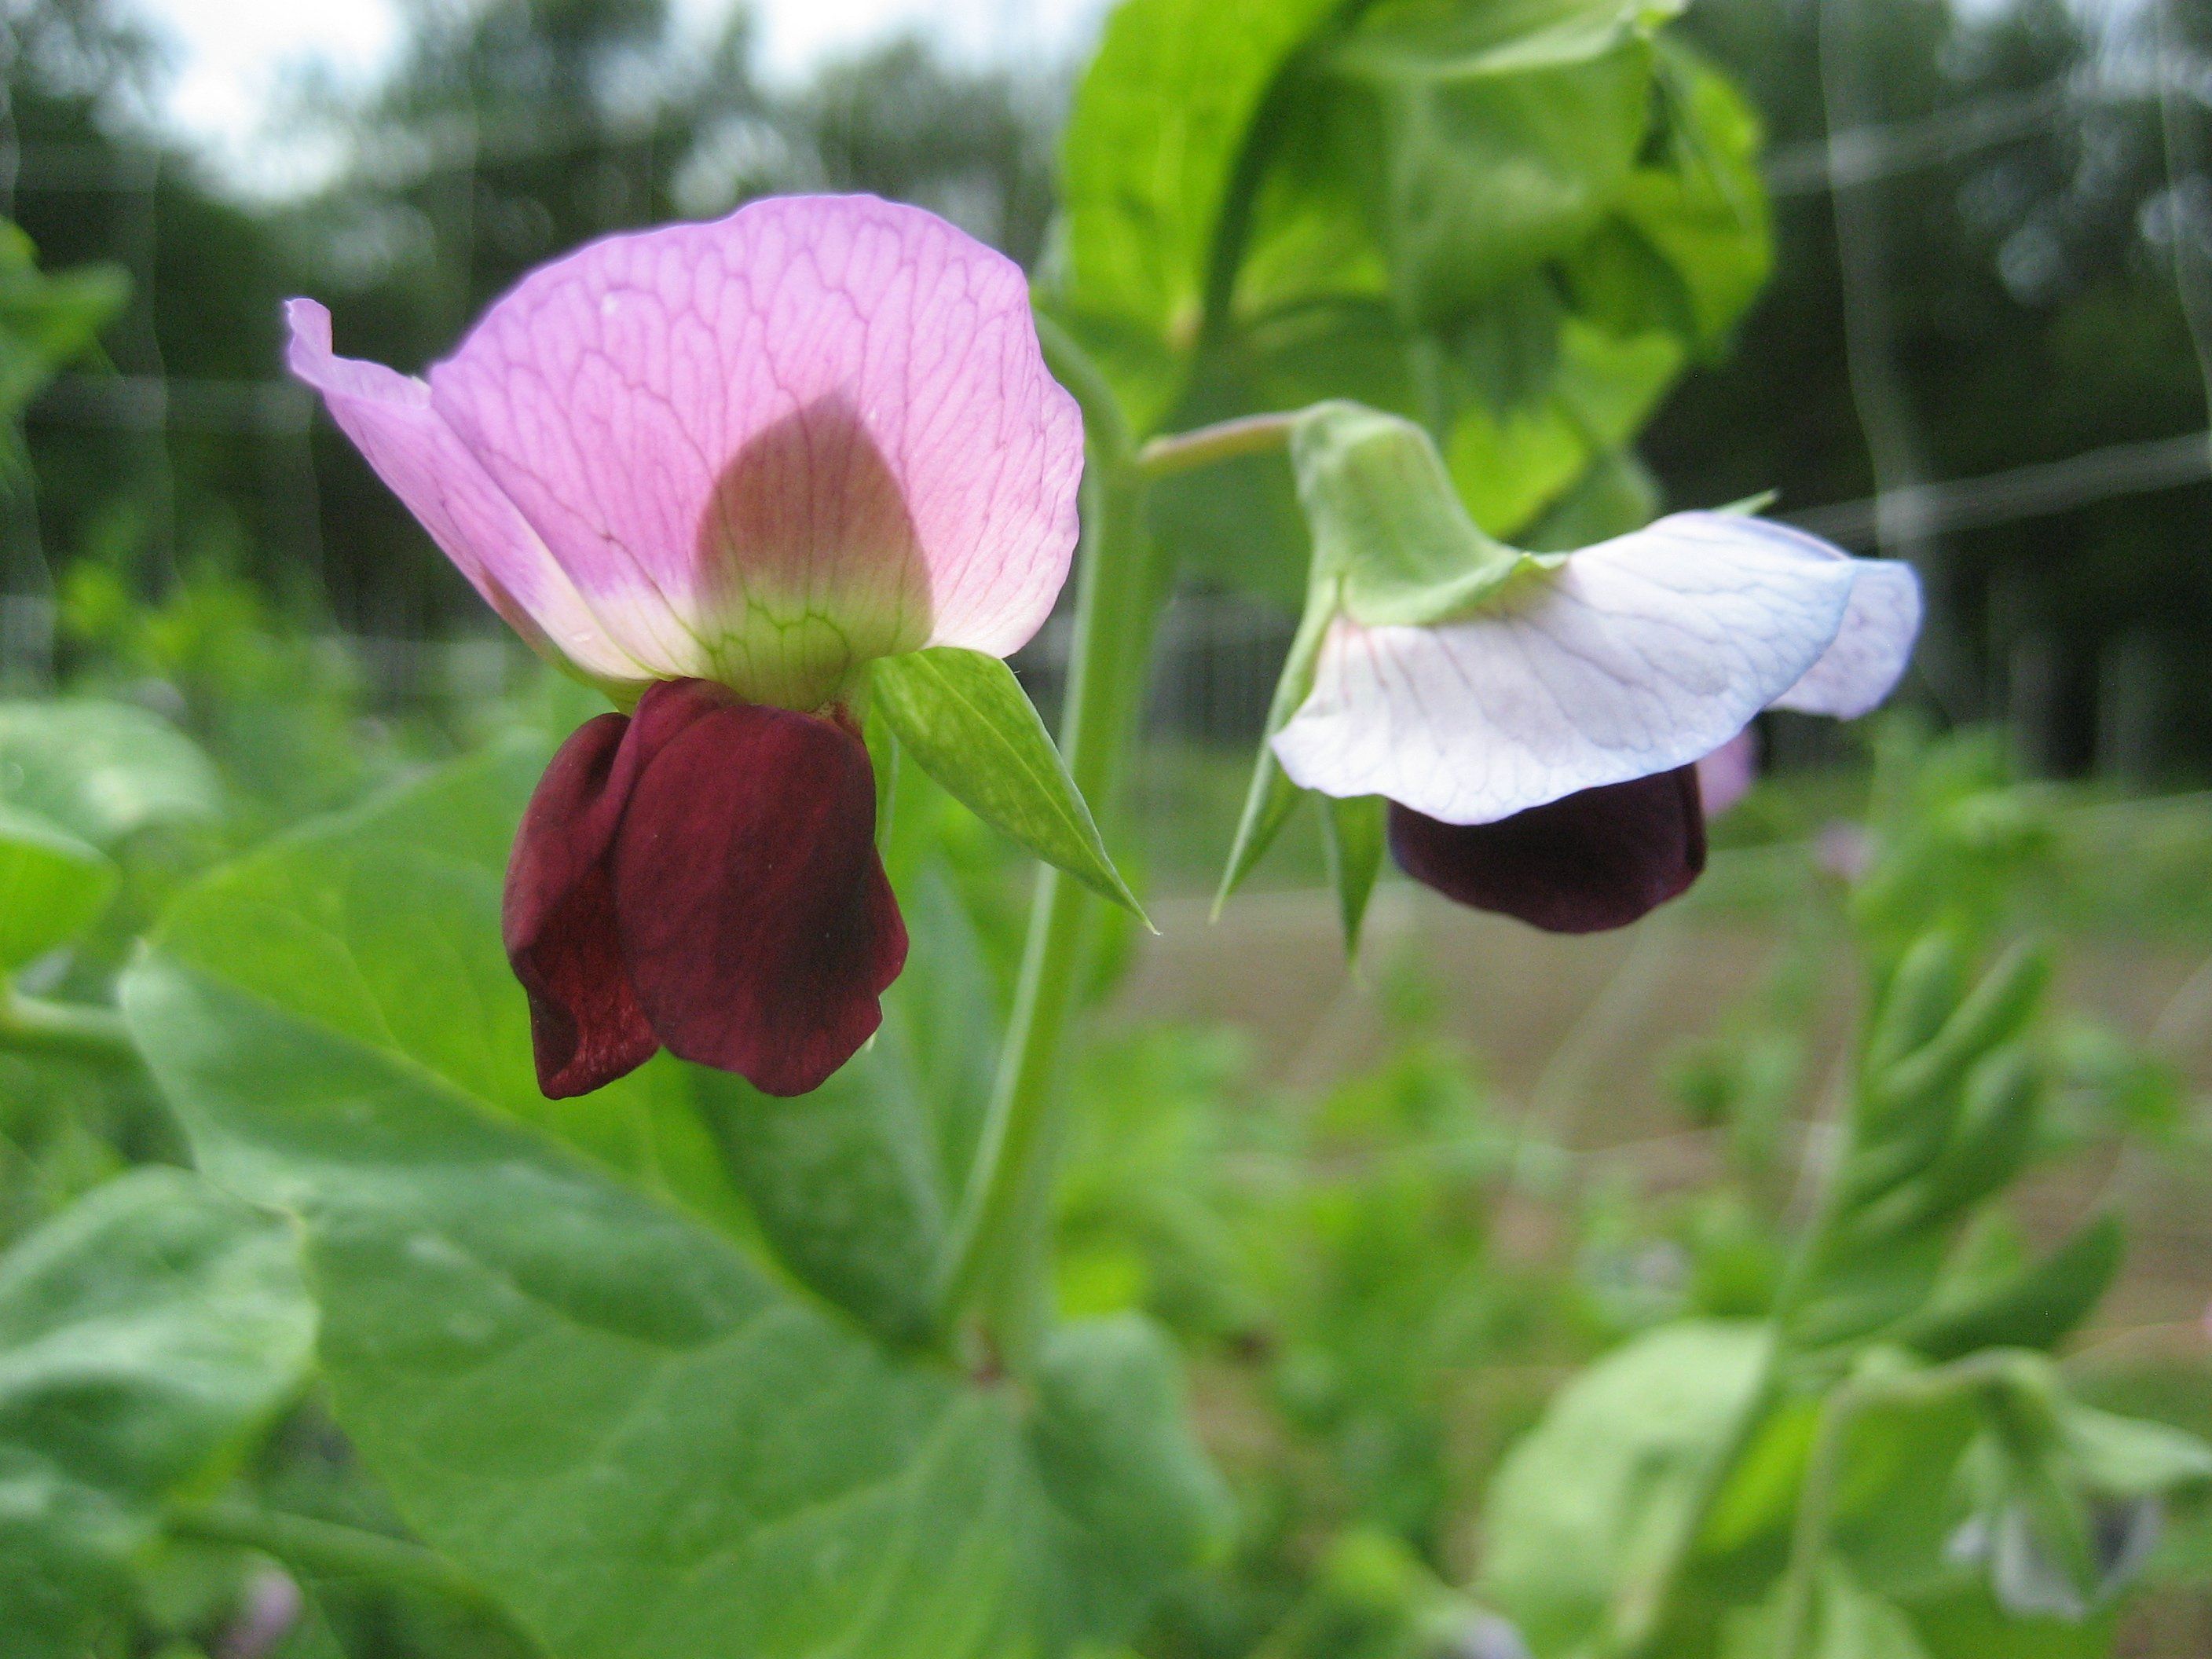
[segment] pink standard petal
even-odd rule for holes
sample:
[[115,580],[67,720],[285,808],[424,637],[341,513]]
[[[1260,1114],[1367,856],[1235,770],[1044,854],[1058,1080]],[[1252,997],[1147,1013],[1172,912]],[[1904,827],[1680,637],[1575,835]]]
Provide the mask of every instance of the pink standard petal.
[[294,374],[323,396],[332,416],[375,471],[493,608],[536,649],[564,656],[589,675],[608,682],[636,682],[649,677],[644,668],[615,645],[527,521],[434,410],[428,386],[378,364],[334,356],[329,312],[311,300],[294,300],[286,307],[291,334],[288,361]]
[[1065,580],[1076,538],[1083,434],[1076,405],[1045,370],[1019,269],[933,215],[867,197],[763,199],[721,221],[608,238],[527,277],[429,377],[434,404],[514,501],[626,650],[666,670],[723,679],[747,696],[805,708],[835,692],[842,670],[870,656],[943,643],[1006,655],[1039,628]]

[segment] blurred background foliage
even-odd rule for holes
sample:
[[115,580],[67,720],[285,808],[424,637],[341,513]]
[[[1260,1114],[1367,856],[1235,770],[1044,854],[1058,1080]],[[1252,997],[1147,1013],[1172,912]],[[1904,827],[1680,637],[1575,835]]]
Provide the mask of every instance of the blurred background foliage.
[[[654,0],[518,0],[423,8],[389,82],[364,97],[299,88],[290,131],[346,161],[304,198],[242,196],[144,117],[161,58],[119,0],[40,0],[9,9],[14,239],[0,248],[8,568],[0,624],[0,968],[14,975],[1,1091],[0,1587],[72,1656],[447,1659],[532,1652],[493,1600],[422,1550],[336,1422],[274,1224],[183,1176],[180,1133],[145,1078],[99,1061],[103,1032],[40,1013],[100,1004],[170,900],[228,858],[461,752],[562,736],[591,705],[491,635],[462,582],[276,366],[278,301],[307,292],[333,305],[346,352],[418,368],[526,267],[593,235],[785,190],[867,189],[929,205],[1024,261],[1152,430],[1351,392],[1447,434],[1473,507],[1498,532],[1552,545],[1764,489],[1869,547],[1872,493],[2103,454],[2047,511],[1931,510],[1878,527],[1929,580],[1932,635],[1905,709],[1856,738],[1771,719],[1776,773],[1722,824],[1706,883],[1628,939],[1555,945],[1385,889],[1358,974],[1345,974],[1314,842],[1286,836],[1265,892],[1209,933],[1192,894],[1217,871],[1297,584],[1300,539],[1280,477],[1255,465],[1158,502],[1183,566],[1148,748],[1125,817],[1168,939],[1109,941],[1060,1215],[1058,1298],[1070,1316],[1148,1314],[1190,1360],[1198,1425],[1234,1497],[1226,1540],[1128,1641],[1149,1659],[1493,1659],[1621,1652],[1754,1659],[1794,1618],[1820,1659],[2198,1654],[2212,1649],[2205,1103],[2212,995],[2212,812],[2192,793],[2212,761],[2203,468],[2147,489],[2122,450],[2204,429],[2206,386],[2173,280],[2177,245],[2212,226],[2212,205],[2172,184],[2158,91],[2207,96],[2212,21],[2182,6],[2160,50],[2143,11],[1704,0],[1662,33],[1565,31],[1538,60],[1597,88],[1576,118],[1577,170],[1613,186],[1528,258],[1498,254],[1480,172],[1406,182],[1364,173],[1361,134],[1455,118],[1448,75],[1498,44],[1407,0],[1278,68],[1279,156],[1233,261],[1170,222],[1084,239],[1130,205],[1060,145],[1078,98],[1123,97],[1086,130],[1158,143],[1163,106],[1219,77],[1124,26],[1103,46],[1127,72],[1077,94],[1073,65],[960,66],[909,40],[772,86],[741,22],[702,54]],[[1004,1010],[1020,946],[1020,863],[961,811],[908,779],[894,874],[955,955],[909,981],[915,1071],[976,1096],[958,1034]],[[666,1177],[816,1292],[895,1331],[913,1286],[799,1246],[762,1170],[725,1146],[732,1173]],[[1850,356],[1869,271],[1886,296],[1887,377]],[[88,1367],[131,1443],[73,1438]],[[1322,8],[1280,0],[1233,13],[1293,44]],[[702,1111],[759,1160],[766,1121],[728,1100]],[[1697,1493],[1695,1472],[1747,1421],[1728,1489]],[[1059,672],[1049,632],[1024,671],[1048,702]],[[1646,1627],[1638,1587],[1665,1580],[1669,1623]],[[1828,1157],[1844,1171],[1821,1210],[1805,1171]],[[546,1132],[605,1154],[580,1120]]]

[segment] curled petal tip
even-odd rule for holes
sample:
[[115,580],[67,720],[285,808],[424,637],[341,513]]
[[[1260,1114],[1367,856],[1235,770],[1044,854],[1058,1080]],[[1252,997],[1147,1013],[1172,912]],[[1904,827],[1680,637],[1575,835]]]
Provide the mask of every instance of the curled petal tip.
[[1774,707],[1796,712],[1854,720],[1873,710],[1890,695],[1908,666],[1923,618],[1923,596],[1917,575],[1909,563],[1884,560],[1850,560],[1853,580],[1850,600],[1834,641],[1797,683],[1776,700]]

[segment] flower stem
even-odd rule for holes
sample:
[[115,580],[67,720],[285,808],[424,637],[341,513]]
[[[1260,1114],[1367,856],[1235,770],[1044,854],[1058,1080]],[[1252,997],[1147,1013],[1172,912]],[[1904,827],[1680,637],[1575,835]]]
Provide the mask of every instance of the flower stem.
[[0,983],[0,1051],[78,1060],[119,1068],[136,1067],[141,1061],[121,1016],[112,1009],[88,1005],[66,1004],[26,997]]
[[179,1536],[258,1551],[307,1576],[416,1589],[477,1607],[497,1607],[484,1589],[432,1552],[406,1540],[356,1528],[236,1502],[222,1502],[171,1516],[168,1529]]
[[[1085,890],[1048,865],[1039,870],[1011,1024],[975,1161],[938,1279],[941,1322],[948,1329],[977,1310],[998,1358],[1019,1369],[1026,1364],[1043,1328],[1052,1178],[1064,1135],[1060,1048],[1079,986],[1091,900]],[[1063,332],[1040,316],[1038,327],[1048,364],[1084,408],[1089,450],[1084,543],[1060,747],[1078,789],[1104,814],[1133,714],[1146,680],[1151,629],[1160,596],[1160,570],[1143,525],[1144,483],[1119,405],[1094,365]]]
[[1187,432],[1156,438],[1146,445],[1137,456],[1137,465],[1148,481],[1155,481],[1224,461],[1279,451],[1286,447],[1297,416],[1294,413],[1269,413],[1238,418]]
[[1822,1406],[1800,1494],[1780,1594],[1779,1614],[1773,1650],[1775,1659],[1802,1659],[1811,1642],[1820,1563],[1827,1552],[1836,1498],[1850,1429],[1863,1412],[1881,1404],[1936,1401],[1971,1393],[2000,1382],[2019,1357],[2011,1351],[1992,1349],[1929,1370],[1892,1376],[1847,1379],[1832,1390]]

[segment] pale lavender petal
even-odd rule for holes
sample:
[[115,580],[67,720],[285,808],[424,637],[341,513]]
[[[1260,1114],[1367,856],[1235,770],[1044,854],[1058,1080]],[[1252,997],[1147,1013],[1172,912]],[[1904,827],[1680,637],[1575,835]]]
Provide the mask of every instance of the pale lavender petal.
[[1273,741],[1276,755],[1295,783],[1336,797],[1378,794],[1448,823],[1485,823],[1583,789],[1687,765],[1719,747],[1804,674],[1835,637],[1851,591],[1851,568],[1800,533],[1746,517],[1702,513],[1672,515],[1642,531],[1577,552],[1551,577],[1510,590],[1476,618],[1434,627],[1365,627],[1340,617],[1324,641],[1313,694]]
[[1036,632],[1065,580],[1074,544],[1083,445],[1079,414],[1044,368],[1019,268],[927,212],[857,197],[769,198],[722,220],[607,239],[527,277],[430,376],[434,402],[532,521],[595,609],[633,652],[659,658],[704,648],[718,677],[744,690],[794,695],[871,656],[945,643],[1006,655]]
[[289,302],[289,366],[297,377],[322,395],[331,415],[373,468],[493,608],[537,649],[563,654],[587,674],[606,681],[638,682],[655,672],[617,647],[526,520],[434,410],[428,386],[380,365],[333,356],[330,313],[320,305],[303,298]]
[[1697,776],[1703,812],[1709,821],[1725,812],[1747,794],[1759,776],[1759,744],[1756,727],[1747,726],[1730,740],[1697,762]]
[[1800,681],[1775,702],[1778,708],[1852,720],[1870,711],[1889,695],[1907,666],[1920,625],[1923,608],[1920,585],[1912,567],[1899,561],[1850,560],[1854,580],[1850,605],[1834,642]]

